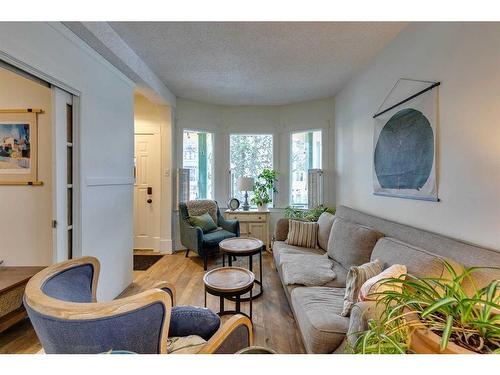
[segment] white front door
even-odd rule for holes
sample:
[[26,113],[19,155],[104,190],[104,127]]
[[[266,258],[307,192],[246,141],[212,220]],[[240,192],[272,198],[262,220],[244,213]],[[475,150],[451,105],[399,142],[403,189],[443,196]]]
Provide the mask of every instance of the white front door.
[[160,251],[160,198],[161,180],[160,145],[161,145],[160,134],[152,133],[135,133],[135,174],[134,197],[134,249],[151,249],[156,251]]

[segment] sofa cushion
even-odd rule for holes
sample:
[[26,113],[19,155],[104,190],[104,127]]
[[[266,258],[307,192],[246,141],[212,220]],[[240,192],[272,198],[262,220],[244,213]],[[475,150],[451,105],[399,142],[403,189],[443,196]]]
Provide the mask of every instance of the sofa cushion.
[[325,254],[325,251],[321,249],[305,248],[306,247],[295,246],[287,244],[283,241],[275,241],[273,244],[273,255],[277,268],[280,263],[280,257],[283,252],[289,253],[289,254],[293,253],[298,254],[317,254],[321,255]]
[[340,345],[344,338],[349,326],[349,318],[340,316],[343,306],[343,299],[345,291],[343,288],[315,287],[296,287],[291,292],[291,302],[302,336],[305,348],[308,353],[331,353]]
[[358,295],[361,288],[364,283],[369,279],[377,275],[382,272],[382,267],[379,261],[375,259],[375,261],[364,264],[360,266],[353,266],[349,269],[346,282],[346,292],[344,298],[344,306],[341,315],[344,316],[349,316],[353,305],[358,301]]
[[281,266],[283,282],[285,285],[298,284],[309,286],[321,286],[334,279],[336,276],[333,270],[333,263],[327,256],[312,254],[291,254],[283,253],[281,256]]
[[375,245],[379,238],[383,237],[383,234],[371,228],[352,223],[343,219],[336,218],[333,224],[328,243],[327,251],[329,256],[341,264],[344,268],[348,269],[352,266],[360,265],[370,261],[370,256]]
[[327,212],[323,212],[320,216],[317,222],[318,224],[318,244],[321,249],[327,250],[328,242],[331,230],[335,216]]
[[336,274],[336,278],[333,280],[325,284],[324,286],[338,288],[345,288],[346,286],[346,282],[348,271],[336,261],[332,260],[333,262],[333,270]]
[[[393,238],[385,237],[378,241],[371,255],[372,260],[377,259],[381,261],[384,269],[395,264],[404,264],[407,268],[407,273],[419,277],[448,277],[448,273],[442,262],[442,257],[425,250]],[[452,265],[456,272],[460,273],[463,268],[457,262],[447,259]]]
[[236,234],[228,231],[226,230],[218,230],[204,234],[203,239],[203,247],[208,248],[218,247],[218,244],[223,240],[227,238],[231,238],[236,237]]
[[296,220],[289,220],[289,229],[286,241],[287,244],[310,248],[316,248],[318,244],[317,236],[318,232],[318,224],[315,222],[307,222]]

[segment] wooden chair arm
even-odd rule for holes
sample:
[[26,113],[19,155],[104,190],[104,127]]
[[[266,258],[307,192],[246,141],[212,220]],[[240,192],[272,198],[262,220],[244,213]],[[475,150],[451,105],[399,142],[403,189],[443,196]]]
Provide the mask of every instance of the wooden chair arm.
[[253,344],[253,327],[252,323],[248,317],[238,314],[233,316],[223,324],[221,326],[217,331],[207,342],[199,354],[212,354],[216,352],[221,346],[231,335],[235,330],[244,326],[248,329],[248,343],[244,343],[242,347],[235,347],[233,352],[235,352],[245,347],[252,346]]
[[172,303],[172,306],[175,306],[176,293],[175,286],[172,284],[168,282],[164,281],[158,281],[153,284],[152,289],[160,289],[166,292],[170,295]]

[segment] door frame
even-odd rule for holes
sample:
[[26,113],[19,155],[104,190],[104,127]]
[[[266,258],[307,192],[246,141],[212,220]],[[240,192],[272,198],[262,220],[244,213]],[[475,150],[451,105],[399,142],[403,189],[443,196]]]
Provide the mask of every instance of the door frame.
[[[152,135],[158,137],[159,150],[158,151],[160,174],[159,185],[157,189],[159,192],[154,199],[158,201],[159,217],[158,216],[159,223],[158,221],[159,230],[157,238],[154,236],[155,244],[157,241],[157,247],[152,249],[156,252],[162,252],[161,247],[161,240],[162,236],[161,229],[162,220],[161,209],[163,191],[162,184],[163,148],[162,141],[163,143],[163,137],[160,129],[156,127],[148,126],[142,126],[138,129],[134,129],[134,160],[135,158],[135,137],[138,135]],[[135,217],[136,213],[134,204],[133,216],[134,226],[134,251],[135,249]],[[135,198],[135,187],[136,183],[134,177],[134,200]]]
[[[69,103],[72,107],[72,213],[72,258],[81,257],[81,239],[80,179],[80,129],[78,120],[79,116],[79,98],[61,88],[52,85],[52,141],[52,214],[53,220],[52,224],[53,232],[52,238],[53,248],[53,264],[68,259],[68,249],[67,232],[67,208],[67,169],[67,135],[66,131],[67,119],[65,110]],[[59,239],[59,234],[63,234],[63,239]]]
[[[81,91],[38,69],[16,58],[5,52],[0,50],[0,61],[12,67],[18,71],[18,74],[30,76],[48,83],[52,89],[55,87],[67,92],[73,97],[73,152],[73,257],[78,257],[82,255],[81,206],[81,183],[82,179],[81,156],[81,119],[80,104]],[[54,238],[52,235],[53,249],[53,261],[57,256],[56,248],[54,246]],[[52,155],[55,155],[55,142],[52,143]],[[51,126],[54,132],[55,123],[53,119]],[[52,199],[54,199],[54,186],[52,192]],[[54,104],[52,99],[52,109],[54,109]],[[54,211],[51,215],[54,216]]]

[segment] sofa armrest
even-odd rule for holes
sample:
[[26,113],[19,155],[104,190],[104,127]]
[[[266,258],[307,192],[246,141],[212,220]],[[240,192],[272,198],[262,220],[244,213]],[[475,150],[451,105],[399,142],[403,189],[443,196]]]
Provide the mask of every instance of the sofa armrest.
[[209,339],[204,347],[199,353],[202,354],[233,354],[242,349],[253,345],[253,327],[250,319],[240,314],[238,314],[233,316],[222,325],[213,336]]
[[280,218],[276,223],[275,229],[274,232],[273,240],[278,241],[284,241],[287,239],[289,228],[289,219],[287,218]]
[[368,321],[372,319],[380,319],[385,309],[384,305],[376,302],[377,301],[364,301],[360,302],[357,302],[353,307],[351,311],[349,324],[349,328],[346,336],[347,342],[347,348],[353,348],[358,338],[360,333],[368,329]]

